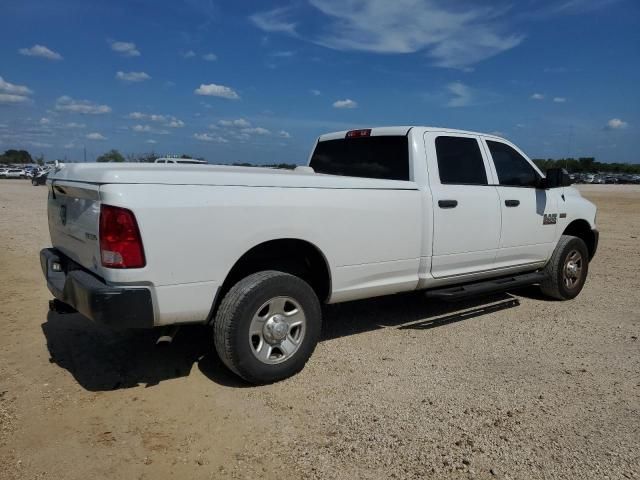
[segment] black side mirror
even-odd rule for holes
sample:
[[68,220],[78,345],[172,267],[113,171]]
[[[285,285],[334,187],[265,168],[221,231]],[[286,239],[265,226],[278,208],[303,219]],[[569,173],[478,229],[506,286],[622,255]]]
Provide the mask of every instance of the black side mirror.
[[569,186],[571,185],[571,181],[568,172],[563,168],[550,168],[546,170],[546,178],[542,180],[542,184],[543,188],[548,189]]

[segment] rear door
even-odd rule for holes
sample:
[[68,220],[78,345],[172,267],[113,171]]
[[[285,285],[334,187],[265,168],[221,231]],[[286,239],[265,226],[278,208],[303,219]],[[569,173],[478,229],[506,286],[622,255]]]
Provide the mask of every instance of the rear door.
[[98,236],[100,209],[99,186],[93,184],[53,180],[50,187],[48,203],[48,220],[52,245],[64,254],[87,269],[96,272],[100,263],[100,256]]
[[499,243],[501,218],[498,195],[496,189],[492,184],[492,174],[487,161],[483,156],[478,137],[473,135],[427,132],[425,138],[429,176],[429,182],[433,199],[433,252],[431,272],[437,278],[480,272],[494,268],[494,261]]
[[545,261],[553,249],[556,236],[558,198],[555,191],[538,188],[542,176],[532,162],[513,146],[495,139],[483,138],[487,154],[491,157],[496,179],[496,186],[500,199],[502,224],[500,246],[496,260],[496,267],[505,267],[531,264]]

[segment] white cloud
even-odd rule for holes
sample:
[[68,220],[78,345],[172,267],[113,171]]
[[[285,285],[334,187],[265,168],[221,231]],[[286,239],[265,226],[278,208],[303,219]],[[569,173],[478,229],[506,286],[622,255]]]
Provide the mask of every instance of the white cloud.
[[86,125],[81,123],[71,122],[64,125],[65,128],[76,129],[81,129],[86,127]]
[[151,77],[145,72],[128,72],[118,71],[116,74],[116,79],[127,82],[139,82],[151,79]]
[[209,96],[213,96],[230,99],[238,99],[240,98],[236,91],[229,87],[221,85],[212,84],[201,84],[200,87],[194,90],[194,93],[198,95]]
[[466,85],[460,82],[454,82],[447,85],[447,90],[454,96],[448,101],[447,106],[450,107],[462,107],[469,106],[472,101],[472,93],[470,88]]
[[278,132],[278,136],[282,138],[291,138],[291,136],[288,131],[282,130]]
[[195,57],[196,55],[196,54],[193,50],[189,50],[181,53],[181,56],[186,59]]
[[553,102],[558,103],[564,103],[566,102],[566,98],[562,97],[554,97],[553,100]]
[[270,32],[280,32],[287,33],[291,35],[296,35],[296,23],[287,20],[290,13],[290,8],[277,8],[272,10],[264,12],[260,12],[252,15],[249,18],[252,23],[263,31]]
[[525,38],[519,34],[507,34],[502,27],[504,15],[507,10],[482,6],[462,8],[434,0],[310,0],[311,5],[326,16],[316,23],[320,25],[317,30],[302,33],[291,19],[292,9],[281,8],[252,15],[250,19],[259,28],[268,32],[281,32],[294,36],[300,36],[325,47],[338,50],[384,53],[412,53],[422,51],[432,58],[436,66],[455,68],[464,68],[516,46]]
[[238,118],[240,119],[232,120],[221,120],[217,123],[224,127],[230,127],[247,128],[251,126],[251,123],[246,120],[243,118]]
[[140,51],[136,47],[135,43],[129,42],[115,41],[111,41],[110,44],[112,50],[120,54],[125,57],[136,57],[141,55]]
[[196,139],[202,141],[210,142],[223,143],[228,143],[228,140],[224,139],[223,137],[219,136],[212,135],[208,133],[196,133],[192,136]]
[[18,50],[21,55],[44,58],[51,60],[62,60],[63,58],[60,54],[56,52],[51,50],[45,46],[36,44],[30,48],[22,48]]
[[74,142],[70,142],[63,145],[63,148],[67,149],[71,149],[76,148],[76,146]]
[[530,98],[534,100],[542,100],[546,97],[542,94],[540,93],[533,93]]
[[59,111],[66,111],[83,114],[105,114],[111,112],[111,107],[94,103],[87,100],[75,100],[68,96],[62,96],[57,99],[55,108]]
[[0,92],[8,94],[23,95],[29,95],[33,93],[28,87],[20,85],[13,84],[6,81],[0,76]]
[[252,128],[244,128],[241,130],[243,133],[250,134],[264,135],[268,135],[271,133],[268,129],[261,127],[256,127]]
[[137,112],[132,112],[127,115],[127,118],[137,120],[142,120],[154,122],[159,123],[167,127],[174,128],[181,128],[185,126],[185,122],[172,115],[154,114],[149,114],[135,111]]
[[101,134],[97,132],[93,132],[88,134],[84,137],[90,140],[98,140],[103,141],[101,140],[106,140],[106,137]]
[[53,146],[52,144],[48,143],[41,142],[37,141],[31,141],[30,140],[29,145],[36,147],[49,148]]
[[313,96],[319,96],[321,95],[321,91],[316,89],[311,89],[310,92]]
[[358,106],[357,102],[350,99],[346,99],[344,100],[338,100],[333,103],[333,107],[335,108],[346,109],[352,109],[357,107]]
[[157,129],[149,125],[148,125],[137,124],[133,126],[132,125],[131,130],[137,133],[149,133],[163,135],[167,135],[170,133],[168,130],[162,129]]
[[26,103],[32,101],[28,96],[10,94],[0,93],[0,104],[11,104]]
[[606,126],[605,128],[610,130],[623,129],[627,127],[628,123],[618,118],[613,118],[608,121]]
[[152,144],[156,144],[157,142],[157,141],[153,139],[149,139],[144,143]]
[[295,52],[291,51],[275,51],[277,52],[273,52],[269,55],[272,57],[281,58],[287,58],[291,57],[295,55]]
[[48,125],[52,122],[51,121],[49,118],[43,117],[39,120],[39,124],[42,125]]
[[202,58],[206,61],[216,61],[218,56],[213,53],[208,53],[202,56]]

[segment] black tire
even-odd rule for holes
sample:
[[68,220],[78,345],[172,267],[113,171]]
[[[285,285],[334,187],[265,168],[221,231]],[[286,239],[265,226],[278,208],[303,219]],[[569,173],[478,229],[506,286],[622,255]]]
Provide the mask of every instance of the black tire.
[[[583,240],[577,237],[566,235],[562,235],[555,249],[551,258],[545,268],[547,275],[547,279],[541,283],[540,287],[543,294],[549,297],[560,300],[567,300],[575,298],[581,291],[587,278],[589,262],[588,248]],[[577,258],[574,254],[578,255],[580,259],[580,270],[575,279],[567,278],[567,264],[570,256]],[[566,282],[571,282],[574,281],[570,285]]]
[[32,178],[31,182],[33,186],[38,186],[38,184],[37,180],[33,179]]
[[[215,347],[222,362],[232,371],[247,381],[254,384],[265,384],[280,381],[301,371],[312,354],[320,338],[322,317],[320,304],[314,291],[305,281],[293,275],[277,271],[262,271],[246,277],[233,286],[224,297],[218,309],[213,328]],[[263,304],[271,299],[284,296],[292,298],[299,304],[305,317],[305,331],[300,344],[291,357],[278,364],[267,364],[258,359],[252,348],[249,330],[252,320]]]

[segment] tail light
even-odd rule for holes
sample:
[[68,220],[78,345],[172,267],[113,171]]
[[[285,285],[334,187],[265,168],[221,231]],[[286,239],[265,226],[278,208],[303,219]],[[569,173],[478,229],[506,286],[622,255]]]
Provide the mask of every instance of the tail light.
[[99,234],[102,266],[112,268],[143,268],[146,264],[140,232],[134,214],[128,209],[101,204]]
[[371,133],[371,129],[362,129],[358,130],[351,130],[346,133],[346,138],[348,138],[369,137]]

